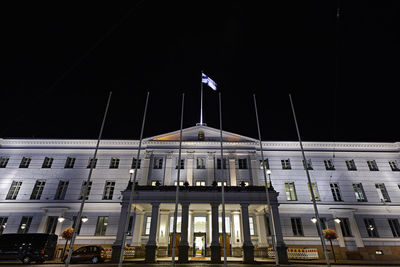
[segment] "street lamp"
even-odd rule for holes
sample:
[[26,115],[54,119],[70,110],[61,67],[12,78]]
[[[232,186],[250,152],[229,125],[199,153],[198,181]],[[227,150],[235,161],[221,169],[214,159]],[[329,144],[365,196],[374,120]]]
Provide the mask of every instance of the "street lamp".
[[[62,216],[58,217],[58,222],[61,223],[65,221],[65,219],[67,219],[71,221],[72,221],[72,219],[64,217],[65,216]],[[82,216],[81,221],[84,223],[88,221],[88,220],[87,216]]]
[[132,181],[132,176],[135,171],[135,169],[130,169],[129,172],[130,174],[129,183],[133,182]]
[[[336,222],[336,223],[340,223],[342,221],[337,217],[333,219],[328,219],[327,222],[329,221],[333,221],[332,220]],[[317,223],[317,219],[314,217],[312,217],[311,220],[314,224]]]
[[272,172],[271,171],[269,168],[266,173],[267,173],[269,178],[269,182],[270,186],[268,187],[272,187],[271,178],[272,177],[270,177]]

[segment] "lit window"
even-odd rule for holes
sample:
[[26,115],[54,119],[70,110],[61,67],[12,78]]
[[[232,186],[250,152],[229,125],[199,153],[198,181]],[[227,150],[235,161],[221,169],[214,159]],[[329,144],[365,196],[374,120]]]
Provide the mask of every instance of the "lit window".
[[149,235],[150,234],[151,220],[151,216],[147,216],[146,218],[145,231],[145,235]]
[[254,225],[254,221],[253,217],[249,217],[249,221],[250,235],[253,236],[255,235]]
[[0,235],[2,234],[7,225],[8,217],[0,217]]
[[[217,182],[217,186],[220,186],[218,187],[222,186],[222,182]],[[225,186],[227,186],[227,182],[225,180],[224,185]]]
[[[316,183],[313,183],[311,184],[314,195],[316,201],[320,201],[320,199],[318,189]],[[308,187],[310,198],[311,202],[312,201],[312,197],[310,187],[308,183]]]
[[285,183],[285,188],[287,200],[292,201],[296,201],[297,199],[295,189],[294,183],[292,182],[290,183]]
[[99,216],[97,221],[95,233],[95,236],[105,236],[106,231],[108,223],[108,216]]
[[354,185],[353,183],[353,188],[356,198],[358,202],[367,202],[367,197],[366,199],[365,193],[363,189],[363,187],[361,183],[355,183]]
[[364,223],[369,237],[379,237],[375,223],[373,218],[364,218]]
[[18,234],[24,234],[29,232],[30,227],[33,217],[31,216],[23,216],[20,223],[19,227],[17,231]]
[[[226,233],[230,233],[231,232],[230,229],[231,229],[230,224],[230,217],[225,216],[225,227]],[[222,217],[219,217],[218,222],[219,220],[219,233],[222,233]]]
[[[177,216],[177,222],[176,231],[177,233],[181,233],[181,224],[182,220],[181,216]],[[170,233],[173,233],[173,229],[174,217],[172,216],[171,215],[170,220],[169,226]]]
[[[180,181],[179,184],[179,186],[183,186],[184,185],[184,181]],[[177,186],[177,181],[174,181],[174,186]]]
[[206,186],[206,182],[203,180],[197,180],[195,183],[196,186]]
[[266,168],[264,169],[269,169],[269,161],[268,159],[264,159],[264,163],[261,159],[260,162],[260,169]]

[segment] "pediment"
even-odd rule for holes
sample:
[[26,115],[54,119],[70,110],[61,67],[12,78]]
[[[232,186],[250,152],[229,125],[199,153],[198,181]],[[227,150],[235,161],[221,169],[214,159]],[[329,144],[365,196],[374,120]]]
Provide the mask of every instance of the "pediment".
[[[216,141],[214,142],[220,141],[220,130],[206,126],[193,126],[195,127],[186,128],[182,130],[182,140],[185,141]],[[180,131],[178,130],[176,131],[144,139],[147,141],[180,141]],[[223,142],[253,142],[257,141],[255,139],[224,131],[223,132]]]

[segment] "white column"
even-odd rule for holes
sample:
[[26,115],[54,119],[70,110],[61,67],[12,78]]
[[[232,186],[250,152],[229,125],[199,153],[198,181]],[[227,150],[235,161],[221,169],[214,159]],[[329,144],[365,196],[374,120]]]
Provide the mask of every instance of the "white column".
[[149,173],[150,167],[150,163],[152,155],[152,152],[146,152],[145,157],[143,163],[141,167],[142,169],[142,176],[140,180],[140,185],[147,185],[148,183]]
[[189,246],[193,246],[193,230],[194,232],[193,225],[193,212],[191,209],[189,212],[189,219],[188,234],[188,238]]
[[252,153],[250,156],[250,163],[251,173],[252,181],[252,185],[256,186],[260,185],[259,180],[258,174],[259,172],[259,167],[257,158],[256,153]]
[[349,220],[352,233],[355,239],[355,244],[356,242],[357,247],[364,247],[364,244],[362,240],[360,232],[358,227],[354,216],[354,212],[350,212],[352,213],[349,216]]
[[214,152],[208,152],[206,168],[207,168],[207,185],[210,186],[211,186],[215,179],[214,160]]
[[159,246],[168,246],[168,227],[169,211],[165,210],[161,210],[160,212],[159,229],[158,238]]
[[267,247],[269,246],[267,238],[267,231],[266,226],[264,210],[256,213],[257,223],[258,244],[258,247]]
[[232,186],[236,186],[237,184],[236,166],[236,160],[233,155],[229,155],[229,163],[230,185]]
[[189,184],[189,185],[193,185],[193,175],[194,157],[194,153],[192,152],[188,152],[187,155],[187,175],[186,179]]
[[207,247],[210,247],[212,240],[211,235],[212,237],[212,216],[211,211],[208,211],[207,221],[208,231],[206,235],[207,243]]
[[173,154],[172,152],[168,152],[166,156],[165,173],[164,181],[164,185],[171,185],[171,176],[173,163],[172,162],[172,158]]
[[44,233],[45,231],[46,224],[48,216],[47,217],[48,210],[46,209],[42,209],[43,211],[42,219],[41,220],[38,227],[37,232],[38,233]]
[[240,247],[241,245],[241,230],[240,215],[240,211],[232,211],[232,219],[233,217],[232,223],[233,227],[232,238],[232,247]]
[[133,233],[131,241],[130,246],[141,246],[141,241],[142,233],[144,218],[144,213],[145,212],[136,210],[136,215],[135,222],[133,228]]

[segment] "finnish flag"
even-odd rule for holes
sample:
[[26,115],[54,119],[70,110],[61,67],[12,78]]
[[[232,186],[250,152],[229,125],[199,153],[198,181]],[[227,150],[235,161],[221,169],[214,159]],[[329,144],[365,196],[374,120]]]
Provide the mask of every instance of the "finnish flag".
[[217,90],[217,86],[216,82],[213,81],[213,80],[203,73],[202,74],[202,83],[205,83],[206,84],[215,91]]

